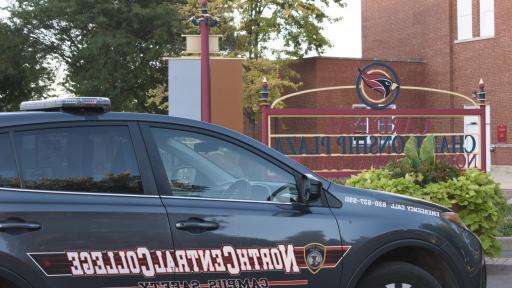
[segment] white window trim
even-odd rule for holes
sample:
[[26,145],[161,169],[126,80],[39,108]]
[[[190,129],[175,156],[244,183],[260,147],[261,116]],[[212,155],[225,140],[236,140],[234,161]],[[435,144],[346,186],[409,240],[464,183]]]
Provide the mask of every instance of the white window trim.
[[456,40],[454,42],[455,44],[464,43],[479,41],[486,40],[495,39],[495,36],[486,36],[484,37],[476,37],[468,39]]

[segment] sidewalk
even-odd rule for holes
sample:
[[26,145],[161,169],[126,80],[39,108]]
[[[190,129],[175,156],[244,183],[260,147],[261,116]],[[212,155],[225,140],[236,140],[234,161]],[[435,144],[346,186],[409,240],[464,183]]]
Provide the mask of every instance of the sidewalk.
[[506,195],[508,199],[512,199],[512,166],[493,166],[491,170],[491,175],[493,179],[499,183],[500,183],[501,187],[506,193],[508,195]]
[[501,242],[503,251],[500,257],[494,258],[486,258],[486,262],[489,273],[504,271],[512,271],[512,237],[501,237],[497,239]]
[[[502,245],[502,254],[497,258],[486,258],[487,269],[489,276],[490,282],[497,287],[510,287],[508,286],[497,286],[498,280],[508,284],[512,279],[511,273],[512,271],[512,237],[503,237],[498,239]],[[493,166],[491,172],[492,177],[500,184],[508,203],[512,205],[512,166]],[[496,283],[492,282],[493,278]]]

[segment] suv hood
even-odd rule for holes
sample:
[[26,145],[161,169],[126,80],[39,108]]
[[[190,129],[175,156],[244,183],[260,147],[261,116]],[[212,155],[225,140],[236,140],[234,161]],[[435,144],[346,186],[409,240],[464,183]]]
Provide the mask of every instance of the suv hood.
[[329,192],[343,203],[348,203],[365,206],[381,206],[386,205],[386,207],[403,208],[408,211],[412,211],[419,214],[424,214],[426,215],[433,214],[452,211],[449,209],[435,203],[413,197],[398,194],[389,192],[356,188],[333,184],[329,188]]

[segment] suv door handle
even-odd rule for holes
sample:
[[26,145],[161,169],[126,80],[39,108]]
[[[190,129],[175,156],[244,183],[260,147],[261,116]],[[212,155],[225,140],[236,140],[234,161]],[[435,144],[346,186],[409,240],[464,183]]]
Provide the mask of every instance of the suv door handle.
[[41,229],[41,225],[37,223],[7,223],[3,222],[5,223],[0,223],[0,231],[6,231],[14,229],[33,230],[37,230]]
[[219,224],[215,222],[209,221],[204,221],[197,219],[190,219],[192,220],[180,221],[176,222],[175,227],[179,230],[193,230],[210,231],[215,230],[219,228]]

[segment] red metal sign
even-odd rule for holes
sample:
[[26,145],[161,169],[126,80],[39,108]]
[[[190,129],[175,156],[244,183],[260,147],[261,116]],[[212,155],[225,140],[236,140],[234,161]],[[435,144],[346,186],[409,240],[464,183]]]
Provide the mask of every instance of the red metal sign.
[[497,137],[498,143],[503,144],[507,143],[507,126],[505,125],[498,125],[497,130]]

